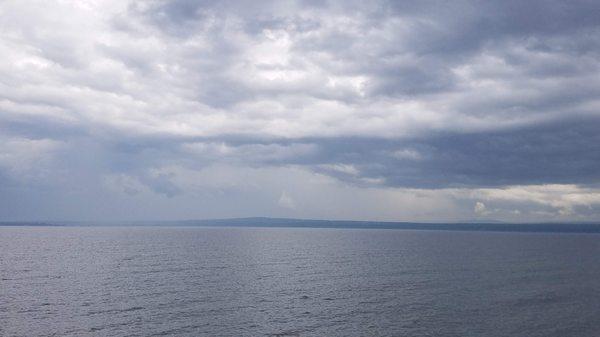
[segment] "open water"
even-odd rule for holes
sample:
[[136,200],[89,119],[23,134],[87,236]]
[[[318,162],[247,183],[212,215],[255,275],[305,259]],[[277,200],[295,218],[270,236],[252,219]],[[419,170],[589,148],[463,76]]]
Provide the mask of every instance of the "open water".
[[554,336],[559,337],[600,336],[600,234],[503,233],[340,229],[153,227],[0,227],[0,336],[413,336]]

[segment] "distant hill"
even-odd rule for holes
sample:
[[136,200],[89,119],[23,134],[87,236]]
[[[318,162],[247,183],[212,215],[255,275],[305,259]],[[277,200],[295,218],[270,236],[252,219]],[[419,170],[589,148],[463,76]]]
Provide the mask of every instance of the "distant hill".
[[565,233],[600,233],[600,223],[522,223],[480,222],[476,221],[456,223],[426,223],[404,222],[360,221],[332,220],[299,219],[287,218],[249,217],[247,218],[215,219],[197,220],[169,221],[112,222],[0,222],[0,226],[182,226],[227,227],[277,227],[300,228],[337,228],[360,229],[384,229],[417,230],[472,231],[517,232],[542,232]]

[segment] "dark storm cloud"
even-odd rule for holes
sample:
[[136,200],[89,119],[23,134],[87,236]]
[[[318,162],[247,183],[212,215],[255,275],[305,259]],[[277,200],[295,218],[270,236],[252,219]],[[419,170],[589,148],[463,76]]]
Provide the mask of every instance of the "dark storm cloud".
[[[369,138],[305,139],[299,144],[311,144],[315,150],[293,157],[264,160],[251,155],[244,157],[244,161],[270,165],[281,164],[306,166],[320,172],[332,175],[349,182],[368,186],[369,182],[392,187],[431,188],[464,187],[493,187],[526,184],[571,184],[592,185],[600,180],[600,119],[565,120],[513,130],[473,133],[437,134],[424,138],[397,140]],[[229,141],[229,146],[250,148],[248,143]],[[281,147],[291,146],[289,140],[277,144]],[[344,170],[339,167],[352,167],[352,170]],[[211,160],[220,160],[217,156]]]
[[340,162],[354,165],[362,173],[357,177],[383,178],[388,186],[437,188],[444,187],[494,187],[507,185],[536,184],[592,184],[600,180],[600,134],[598,130],[600,120],[596,119],[561,122],[514,130],[479,133],[436,135],[426,139],[399,142],[389,141],[375,141],[362,143],[356,140],[334,144],[331,153]]

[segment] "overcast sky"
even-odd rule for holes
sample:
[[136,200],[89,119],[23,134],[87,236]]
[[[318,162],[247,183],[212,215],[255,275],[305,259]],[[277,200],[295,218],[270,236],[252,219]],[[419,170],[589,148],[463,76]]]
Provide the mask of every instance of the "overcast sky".
[[256,216],[417,221],[457,221],[471,219],[494,219],[510,221],[587,221],[600,219],[600,1],[581,1],[201,1],[181,0],[159,1],[91,0],[23,1],[0,1],[0,220],[117,220],[180,219]]

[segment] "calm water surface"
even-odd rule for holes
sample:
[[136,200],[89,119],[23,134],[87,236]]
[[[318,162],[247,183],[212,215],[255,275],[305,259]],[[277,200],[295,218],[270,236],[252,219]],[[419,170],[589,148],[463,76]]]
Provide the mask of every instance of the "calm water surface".
[[0,336],[558,336],[600,336],[600,235],[454,232],[379,230],[245,228],[69,227],[0,227]]

